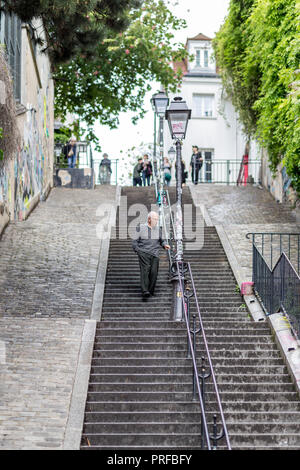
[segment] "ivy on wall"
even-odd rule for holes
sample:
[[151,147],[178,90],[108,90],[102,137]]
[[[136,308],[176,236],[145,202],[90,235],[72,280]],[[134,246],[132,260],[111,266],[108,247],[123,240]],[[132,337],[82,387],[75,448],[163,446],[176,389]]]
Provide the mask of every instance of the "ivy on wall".
[[278,164],[282,162],[291,178],[293,187],[300,193],[300,107],[299,84],[300,52],[300,2],[296,0],[231,0],[228,15],[214,41],[215,53],[225,89],[238,112],[246,134],[250,137],[255,137],[268,152],[271,169],[275,172]]

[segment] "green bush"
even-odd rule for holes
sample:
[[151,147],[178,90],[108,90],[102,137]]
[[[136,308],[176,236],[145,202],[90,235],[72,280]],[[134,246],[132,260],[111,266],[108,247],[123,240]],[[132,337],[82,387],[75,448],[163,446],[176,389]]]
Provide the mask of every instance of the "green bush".
[[300,43],[300,3],[296,0],[231,0],[229,9],[229,13],[214,42],[215,53],[225,89],[238,112],[240,120],[247,135],[257,138],[260,143],[268,152],[271,169],[275,172],[277,165],[281,162],[286,166],[287,172],[291,178],[293,187],[300,193],[300,108],[299,85]]

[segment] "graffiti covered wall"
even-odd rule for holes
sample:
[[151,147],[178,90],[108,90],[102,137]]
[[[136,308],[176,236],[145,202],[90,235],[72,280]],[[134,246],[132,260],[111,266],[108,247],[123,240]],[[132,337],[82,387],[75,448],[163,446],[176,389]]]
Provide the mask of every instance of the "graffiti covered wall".
[[[22,83],[21,102],[17,107],[16,123],[20,133],[20,143],[14,157],[10,163],[4,166],[0,172],[0,219],[1,211],[9,214],[10,220],[21,220],[25,219],[37,202],[45,197],[53,185],[54,132],[54,89],[48,56],[33,50],[26,27],[22,27]],[[1,232],[1,219],[0,221],[0,234]]]

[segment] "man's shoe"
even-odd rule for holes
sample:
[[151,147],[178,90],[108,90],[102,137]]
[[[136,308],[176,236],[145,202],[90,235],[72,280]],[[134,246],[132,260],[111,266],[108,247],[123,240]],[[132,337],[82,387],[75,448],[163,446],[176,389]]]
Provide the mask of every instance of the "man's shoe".
[[143,298],[148,298],[150,296],[150,292],[146,291],[147,292],[143,292],[142,295]]
[[150,295],[153,296],[155,296],[155,292],[151,292],[150,290]]

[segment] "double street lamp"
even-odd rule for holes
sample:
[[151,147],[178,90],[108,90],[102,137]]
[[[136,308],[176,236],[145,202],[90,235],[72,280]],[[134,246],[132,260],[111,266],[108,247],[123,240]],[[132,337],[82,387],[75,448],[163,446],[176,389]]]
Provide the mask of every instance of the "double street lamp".
[[[160,156],[160,174],[158,192],[158,202],[161,206],[161,194],[163,190],[164,143],[163,134],[163,123],[164,117],[168,122],[171,136],[175,143],[176,151],[172,146],[167,153],[172,161],[176,153],[176,214],[175,218],[176,242],[176,260],[182,266],[183,258],[183,228],[182,205],[182,159],[181,154],[182,140],[185,139],[188,121],[191,117],[191,111],[187,106],[186,102],[180,97],[175,97],[168,110],[169,100],[166,94],[162,90],[152,96],[151,101],[152,107],[155,112],[154,117],[154,164],[155,174],[157,178],[156,138],[156,116],[159,116],[159,134]],[[174,284],[173,319],[176,321],[181,321],[183,317],[183,306],[181,296],[179,277],[179,273],[175,272],[173,278]]]
[[[164,121],[165,113],[169,104],[169,99],[166,94],[162,90],[152,96],[151,100],[152,108],[154,109],[155,113],[159,118],[159,135],[160,157],[160,190],[164,189],[163,188],[163,177],[164,155],[164,146],[163,131],[164,125],[163,127]],[[154,133],[155,145],[155,162],[156,160],[156,125],[155,127]]]
[[[185,139],[188,121],[191,117],[191,111],[187,106],[186,102],[180,97],[175,97],[170,106],[165,112],[165,117],[168,122],[172,139],[175,141],[176,151],[176,212],[175,219],[176,241],[176,260],[181,267],[183,260],[183,228],[182,205],[182,158],[181,154],[182,140]],[[177,271],[173,278],[174,282],[173,301],[173,319],[176,321],[181,321],[183,317],[183,307],[179,279],[179,274]]]

